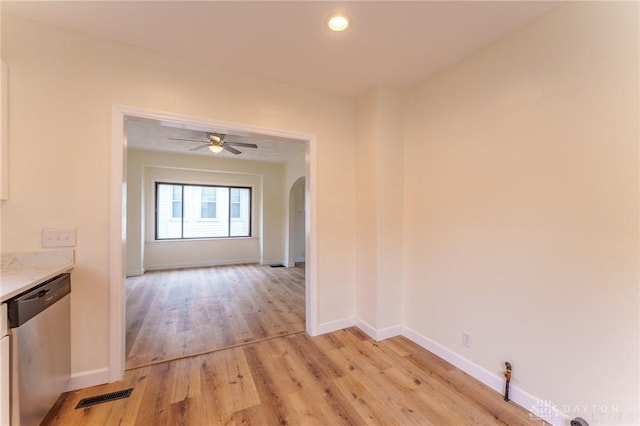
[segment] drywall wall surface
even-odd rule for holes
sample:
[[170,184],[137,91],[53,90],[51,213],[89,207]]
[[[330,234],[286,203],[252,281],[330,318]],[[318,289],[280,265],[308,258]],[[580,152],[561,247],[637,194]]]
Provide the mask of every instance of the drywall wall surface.
[[355,104],[352,99],[324,94],[242,74],[228,72],[221,68],[207,69],[201,64],[83,35],[78,33],[2,14],[2,58],[10,68],[9,90],[11,199],[2,208],[2,249],[6,251],[32,251],[40,248],[41,228],[72,227],[77,229],[76,265],[72,298],[72,369],[74,375],[87,374],[108,367],[110,264],[109,254],[111,135],[113,105],[121,105],[188,116],[314,135],[316,143],[317,225],[317,245],[318,321],[328,322],[353,316],[355,194],[354,165]]
[[356,314],[359,320],[377,330],[378,292],[377,256],[378,236],[378,213],[377,209],[379,180],[377,167],[379,138],[378,131],[378,122],[379,118],[377,112],[378,92],[376,88],[372,88],[358,98],[356,105],[357,138],[356,177],[356,212],[357,216],[356,229],[356,242],[357,246],[356,263]]
[[285,192],[291,189],[294,183],[301,177],[305,177],[307,172],[306,169],[308,158],[307,160],[308,154],[303,152],[297,154],[293,157],[288,160],[284,165],[284,186]]
[[[513,363],[513,385],[557,407],[570,418],[580,416],[595,424],[639,424],[639,317],[638,252],[639,66],[638,20],[640,3],[578,2],[562,5],[537,21],[462,62],[427,79],[409,91],[406,104],[405,153],[404,325],[422,336],[501,378],[504,360]],[[472,348],[462,346],[461,332],[472,333]]]
[[377,87],[377,119],[378,149],[377,168],[378,172],[377,187],[378,196],[377,203],[377,278],[378,282],[377,303],[377,328],[382,331],[402,324],[402,269],[404,182],[404,156],[402,91],[388,87]]
[[356,161],[357,190],[356,197],[357,228],[356,303],[357,318],[371,328],[368,332],[378,337],[391,327],[400,327],[402,319],[401,311],[402,297],[402,244],[403,174],[403,137],[402,92],[397,89],[379,86],[371,89],[357,99],[357,139],[358,155]]

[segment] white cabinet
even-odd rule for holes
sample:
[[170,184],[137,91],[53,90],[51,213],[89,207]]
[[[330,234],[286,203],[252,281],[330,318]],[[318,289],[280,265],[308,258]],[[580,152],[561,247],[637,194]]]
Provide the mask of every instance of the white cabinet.
[[9,425],[10,415],[10,390],[9,375],[10,371],[9,356],[9,336],[5,336],[0,339],[0,419],[0,425],[4,426]]

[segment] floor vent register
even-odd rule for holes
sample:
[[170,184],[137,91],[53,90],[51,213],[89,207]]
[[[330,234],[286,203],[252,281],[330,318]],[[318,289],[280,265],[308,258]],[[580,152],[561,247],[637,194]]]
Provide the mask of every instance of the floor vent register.
[[131,395],[133,388],[130,389],[118,391],[96,396],[87,398],[80,400],[75,409],[86,408],[98,404],[112,401],[120,399],[127,398]]

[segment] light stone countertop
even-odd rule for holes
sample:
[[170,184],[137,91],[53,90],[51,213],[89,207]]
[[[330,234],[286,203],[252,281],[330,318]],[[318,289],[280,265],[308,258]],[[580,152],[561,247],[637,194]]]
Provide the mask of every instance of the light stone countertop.
[[9,299],[21,293],[62,273],[71,271],[74,266],[74,249],[60,250],[23,253],[3,253],[0,257],[0,302],[4,302]]

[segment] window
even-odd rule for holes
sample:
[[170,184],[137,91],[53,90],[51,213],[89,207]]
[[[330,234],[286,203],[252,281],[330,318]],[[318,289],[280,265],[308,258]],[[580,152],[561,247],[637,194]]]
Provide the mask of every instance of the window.
[[171,186],[172,194],[172,215],[171,213],[172,218],[177,219],[182,218],[182,186]]
[[231,190],[231,194],[230,215],[232,219],[241,219],[241,192],[239,189],[235,188]]
[[207,185],[198,185],[171,183],[156,183],[156,220],[155,234],[157,239],[223,238],[234,237],[247,237],[251,235],[251,189],[243,187],[234,187]]
[[208,218],[215,219],[217,216],[216,192],[216,188],[212,187],[201,187],[201,218]]

